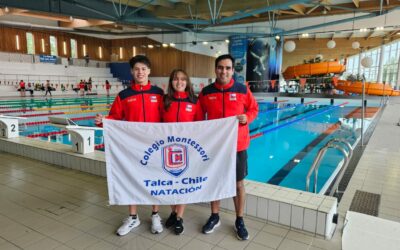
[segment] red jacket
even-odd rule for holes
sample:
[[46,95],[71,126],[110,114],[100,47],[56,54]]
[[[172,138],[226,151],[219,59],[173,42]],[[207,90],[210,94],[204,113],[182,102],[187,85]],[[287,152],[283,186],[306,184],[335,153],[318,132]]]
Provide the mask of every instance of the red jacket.
[[143,86],[138,84],[132,83],[131,87],[119,92],[113,103],[108,116],[106,117],[109,119],[130,121],[143,122],[160,122],[161,117],[163,90],[156,86],[152,86],[149,81],[147,85]]
[[163,107],[162,118],[163,122],[188,122],[202,120],[203,115],[202,114],[200,103],[196,98],[192,103],[188,97],[188,93],[184,92],[175,92],[174,97],[168,110],[165,110],[164,105]]
[[236,83],[232,79],[230,83],[223,85],[216,82],[204,88],[199,95],[199,100],[201,104],[202,110],[206,115],[208,120],[234,116],[242,114],[246,114],[247,118],[247,124],[239,124],[237,151],[242,151],[247,149],[250,142],[249,129],[248,124],[252,122],[256,117],[258,113],[258,105],[249,88],[242,84]]

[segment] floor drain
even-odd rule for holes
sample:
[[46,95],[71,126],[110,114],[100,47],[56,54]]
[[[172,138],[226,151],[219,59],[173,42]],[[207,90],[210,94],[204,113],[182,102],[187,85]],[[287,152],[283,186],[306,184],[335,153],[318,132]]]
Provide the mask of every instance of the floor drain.
[[374,216],[378,216],[378,212],[380,201],[380,197],[382,197],[378,194],[371,193],[358,190],[356,190],[356,192],[354,196],[349,210],[352,211],[370,215]]

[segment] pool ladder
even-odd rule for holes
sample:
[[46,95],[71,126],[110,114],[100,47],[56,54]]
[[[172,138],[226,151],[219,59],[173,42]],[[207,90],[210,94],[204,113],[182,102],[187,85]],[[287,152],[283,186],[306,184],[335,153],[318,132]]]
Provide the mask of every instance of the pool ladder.
[[[319,171],[320,164],[328,149],[331,148],[335,148],[341,152],[344,156],[344,162],[338,174],[335,182],[330,191],[330,197],[335,193],[337,189],[341,179],[349,163],[349,159],[350,159],[353,153],[353,148],[347,140],[339,138],[329,140],[326,145],[320,149],[313,163],[308,172],[306,179],[306,191],[309,192],[310,190],[310,179],[313,172],[314,172],[314,193],[318,192],[317,191],[318,169]],[[348,149],[348,153],[344,148],[341,144],[346,145]]]

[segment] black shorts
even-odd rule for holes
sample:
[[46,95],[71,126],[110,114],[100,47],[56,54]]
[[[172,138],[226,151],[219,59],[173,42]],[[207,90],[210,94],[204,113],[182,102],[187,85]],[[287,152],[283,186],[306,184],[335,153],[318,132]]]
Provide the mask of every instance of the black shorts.
[[243,180],[247,175],[248,173],[247,154],[247,152],[248,151],[245,150],[237,152],[236,165],[236,180],[239,181]]
[[25,91],[25,87],[21,87],[20,89],[21,91]]

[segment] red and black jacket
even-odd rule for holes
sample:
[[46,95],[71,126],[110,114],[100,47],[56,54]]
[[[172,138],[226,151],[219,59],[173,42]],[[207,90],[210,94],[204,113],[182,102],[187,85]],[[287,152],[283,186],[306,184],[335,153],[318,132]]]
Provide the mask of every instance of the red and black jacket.
[[143,86],[138,84],[132,83],[131,87],[119,92],[113,103],[108,116],[106,117],[109,119],[130,121],[141,122],[160,122],[161,118],[161,112],[163,103],[162,101],[163,95],[163,91],[160,87],[152,86],[149,81],[147,85]]
[[248,124],[252,122],[256,117],[258,113],[258,105],[249,88],[243,84],[237,83],[232,79],[228,84],[223,85],[217,82],[214,83],[204,88],[199,95],[199,100],[201,104],[202,111],[206,114],[207,120],[223,118],[242,114],[246,114],[247,118],[247,124],[239,124],[237,151],[242,151],[247,149],[250,143],[249,129]]
[[200,103],[197,99],[191,101],[188,96],[188,92],[175,92],[173,98],[169,107],[166,111],[163,106],[162,118],[163,122],[188,122],[202,120],[203,115],[202,114]]

